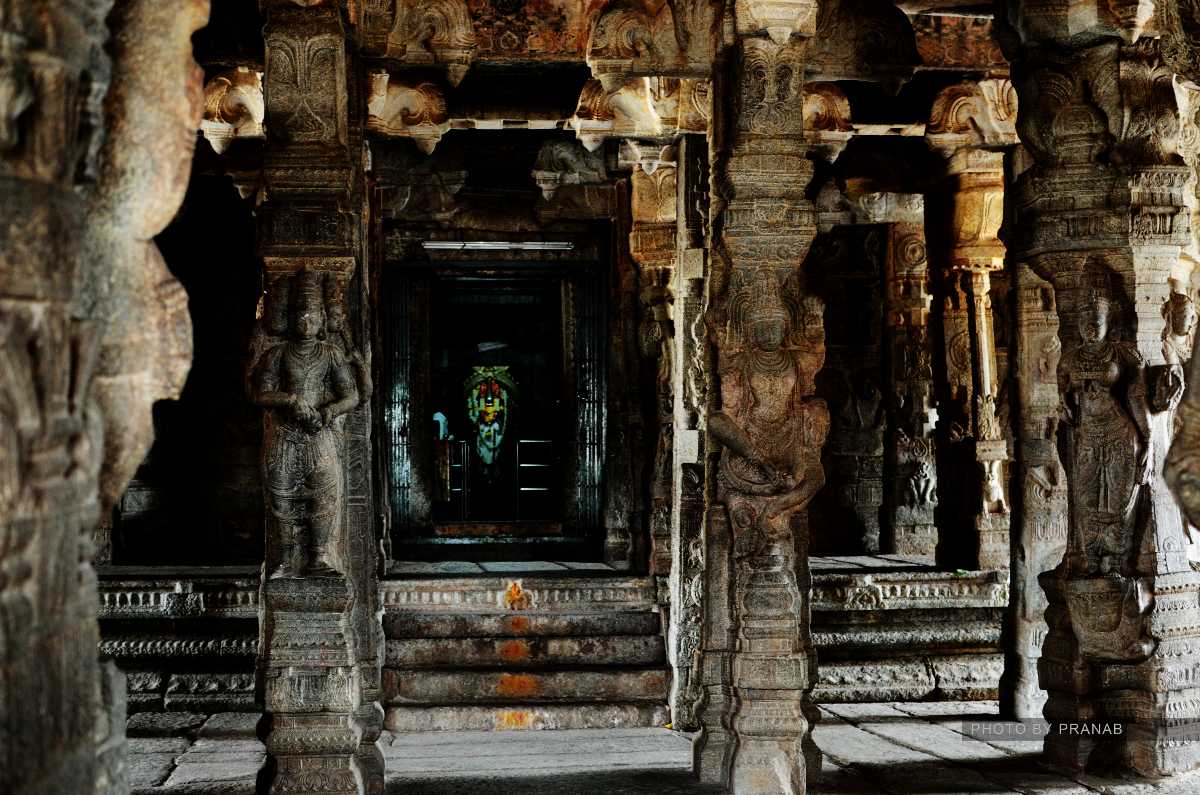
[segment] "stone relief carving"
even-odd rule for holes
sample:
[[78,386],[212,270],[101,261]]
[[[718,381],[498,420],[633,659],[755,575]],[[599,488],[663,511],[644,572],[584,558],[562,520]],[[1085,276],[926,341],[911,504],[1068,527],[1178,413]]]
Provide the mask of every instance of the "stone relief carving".
[[841,2],[821,4],[810,52],[809,71],[820,80],[865,80],[878,81],[891,91],[897,91],[912,75],[915,67],[921,63],[912,26],[907,15],[897,7],[864,0],[842,0]]
[[390,136],[411,138],[422,153],[431,154],[442,137],[452,126],[445,97],[439,86],[427,81],[411,84],[393,81],[387,71],[371,72],[366,128]]
[[680,133],[707,131],[711,114],[709,81],[655,77],[639,77],[625,80],[609,90],[600,80],[589,80],[581,92],[576,110],[567,123],[588,151],[594,151],[609,137],[626,138],[669,139]]
[[208,2],[163,4],[131,0],[109,15],[112,4],[8,3],[0,14],[0,206],[0,508],[0,743],[0,788],[18,795],[51,792],[94,792],[97,780],[120,788],[124,676],[99,670],[92,535],[106,500],[116,498],[151,441],[149,402],[177,395],[190,357],[190,331],[181,291],[164,267],[151,238],[164,228],[182,201],[200,117],[201,84],[189,37],[207,21]]
[[263,475],[274,532],[278,534],[278,563],[271,576],[326,575],[345,572],[345,565],[337,552],[343,512],[343,442],[340,438],[341,418],[360,404],[359,379],[366,371],[351,367],[352,351],[345,350],[337,319],[342,313],[337,297],[325,295],[338,289],[335,281],[315,272],[301,270],[292,277],[288,290],[288,330],[281,340],[272,343],[252,362],[253,400],[271,412],[265,424]]
[[462,81],[474,60],[477,44],[466,0],[397,0],[393,25],[387,40],[387,56],[409,65],[437,65],[445,68],[450,85],[456,86]]
[[1080,533],[1068,551],[1069,566],[1084,574],[1119,574],[1132,552],[1136,506],[1140,489],[1150,481],[1153,460],[1149,417],[1150,409],[1141,377],[1144,363],[1134,344],[1110,339],[1110,318],[1115,314],[1108,274],[1101,263],[1093,263],[1088,291],[1083,295],[1078,317],[1080,344],[1065,354],[1059,364],[1059,383],[1065,421],[1073,430],[1067,463],[1073,484],[1073,520]]
[[265,30],[266,55],[264,77],[268,137],[276,143],[326,146],[345,145],[348,139],[346,116],[346,56],[340,19],[334,14],[319,14],[300,8],[273,9]]
[[1187,295],[1179,292],[1172,292],[1167,302],[1163,306],[1162,310],[1166,323],[1163,330],[1163,359],[1169,365],[1176,365],[1184,369],[1190,363],[1194,345],[1197,316],[1197,312],[1194,301]]
[[611,91],[631,76],[661,75],[707,77],[711,70],[720,31],[721,17],[720,4],[707,0],[680,0],[676,2],[659,4],[656,10],[634,4],[615,3],[599,15],[591,30],[587,47],[587,62],[594,76]]

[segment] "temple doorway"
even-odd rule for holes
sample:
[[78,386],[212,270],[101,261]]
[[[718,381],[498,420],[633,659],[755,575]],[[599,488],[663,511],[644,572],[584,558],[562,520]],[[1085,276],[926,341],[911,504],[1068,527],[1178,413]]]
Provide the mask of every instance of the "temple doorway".
[[602,430],[604,369],[600,351],[603,314],[590,309],[601,298],[599,268],[593,264],[567,267],[530,262],[475,262],[426,268],[397,268],[386,278],[384,303],[391,318],[383,346],[390,351],[385,376],[389,383],[384,414],[390,440],[393,543],[405,561],[601,560],[600,463],[592,454]]

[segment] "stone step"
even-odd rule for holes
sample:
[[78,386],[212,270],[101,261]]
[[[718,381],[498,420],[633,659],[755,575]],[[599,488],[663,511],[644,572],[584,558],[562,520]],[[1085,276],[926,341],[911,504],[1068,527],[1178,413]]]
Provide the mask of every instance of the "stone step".
[[660,617],[657,611],[622,611],[604,612],[534,614],[507,612],[450,613],[444,612],[392,612],[385,614],[383,621],[385,636],[390,639],[419,638],[494,638],[540,636],[555,636],[564,637],[654,635],[660,633]]
[[523,706],[501,705],[437,706],[393,706],[386,710],[385,726],[391,732],[552,730],[662,727],[670,721],[669,709],[665,703],[643,703],[585,703]]
[[564,702],[619,702],[664,701],[668,696],[670,676],[669,670],[662,668],[640,668],[593,670],[524,671],[398,669],[386,666],[383,670],[383,697],[386,706],[419,705],[530,704]]
[[518,667],[522,668],[585,665],[653,665],[666,663],[663,639],[657,635],[628,636],[521,638],[423,638],[386,641],[386,666],[398,668]]
[[380,585],[381,602],[386,613],[424,612],[475,613],[491,611],[527,614],[602,611],[650,611],[656,608],[656,586],[653,578],[621,576],[584,577],[531,575],[523,573],[515,575],[456,578],[408,578],[383,580]]

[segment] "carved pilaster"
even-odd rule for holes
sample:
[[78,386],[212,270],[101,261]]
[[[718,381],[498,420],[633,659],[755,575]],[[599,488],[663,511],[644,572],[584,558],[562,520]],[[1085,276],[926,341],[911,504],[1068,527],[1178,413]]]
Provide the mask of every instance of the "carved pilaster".
[[704,377],[693,378],[696,359],[703,356],[703,294],[706,269],[705,224],[707,212],[708,162],[708,143],[702,136],[684,136],[679,144],[677,231],[679,255],[673,281],[673,326],[675,330],[671,354],[673,407],[670,551],[671,559],[671,608],[668,632],[668,655],[674,672],[671,695],[672,721],[677,728],[694,730],[699,724],[696,708],[701,694],[698,669],[706,582],[706,554],[703,531],[705,466],[700,430],[697,389]]
[[[1050,605],[1046,612],[1049,631],[1038,666],[1040,683],[1049,694],[1044,713],[1049,720],[1112,720],[1126,723],[1122,736],[1104,741],[1052,731],[1043,748],[1049,762],[1078,770],[1100,760],[1151,777],[1200,766],[1200,748],[1169,737],[1172,720],[1195,721],[1197,702],[1190,657],[1197,641],[1199,576],[1188,564],[1180,514],[1161,476],[1174,408],[1183,384],[1164,360],[1162,343],[1173,263],[1190,238],[1184,193],[1190,174],[1177,152],[1180,125],[1171,72],[1162,63],[1158,42],[1147,40],[1125,45],[1109,38],[1098,44],[1052,48],[1040,45],[1091,41],[1067,25],[1069,5],[1017,3],[1008,12],[1023,36],[1013,71],[1023,111],[1018,130],[1035,163],[1017,180],[1013,251],[1054,288],[1062,351],[1057,374],[1064,421],[1060,444],[1068,481],[1068,539],[1063,563],[1040,577]],[[1129,40],[1136,38],[1136,27],[1123,22],[1114,27]]]
[[738,24],[743,32],[768,28],[772,37],[742,36],[727,80],[729,117],[717,123],[712,205],[713,269],[706,318],[710,340],[715,347],[717,388],[705,418],[713,453],[710,501],[706,515],[706,597],[711,612],[704,636],[701,778],[722,782],[738,795],[801,794],[820,769],[820,754],[810,736],[815,713],[809,697],[815,678],[815,656],[809,635],[806,507],[824,481],[820,455],[830,421],[824,401],[815,398],[814,379],[824,360],[823,304],[806,289],[799,267],[816,232],[815,212],[803,193],[814,168],[806,158],[801,99],[805,44],[788,36],[793,29],[809,31],[814,4],[790,4],[793,15],[766,25],[760,15],[780,12],[780,4],[744,2]]
[[259,251],[264,261],[264,310],[251,343],[246,378],[251,399],[264,409],[263,475],[266,552],[260,609],[259,677],[265,712],[264,739],[273,761],[270,792],[382,794],[383,761],[375,742],[383,726],[379,699],[382,634],[378,621],[377,545],[372,514],[370,432],[371,363],[366,320],[368,274],[362,254],[362,182],[354,165],[359,142],[348,121],[349,93],[346,35],[336,7],[269,3],[266,8],[264,93],[268,139],[264,170],[268,201],[260,208]]
[[931,339],[928,331],[931,299],[924,229],[924,204],[919,194],[866,194],[857,200],[864,208],[863,215],[878,223],[884,223],[887,237],[884,259],[884,360],[889,382],[884,387],[888,409],[888,430],[885,442],[884,507],[884,549],[894,553],[933,556],[938,540],[934,514],[939,500],[933,431],[935,418]]
[[672,366],[673,352],[672,291],[674,270],[677,258],[677,171],[675,147],[643,147],[626,142],[622,154],[633,162],[631,211],[630,252],[639,269],[641,320],[639,327],[639,346],[649,372],[645,380],[649,385],[644,394],[653,395],[653,432],[649,434],[653,447],[649,476],[648,525],[650,532],[650,572],[665,581],[671,569],[671,518],[673,475],[672,463],[674,416]]

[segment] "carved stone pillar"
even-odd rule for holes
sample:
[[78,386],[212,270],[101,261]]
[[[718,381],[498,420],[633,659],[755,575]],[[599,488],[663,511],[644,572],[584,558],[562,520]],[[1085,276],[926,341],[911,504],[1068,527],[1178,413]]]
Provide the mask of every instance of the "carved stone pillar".
[[[166,4],[144,0],[125,1],[109,16],[112,3],[37,3],[16,0],[0,11],[0,451],[0,791],[16,794],[120,792],[124,723],[118,720],[124,676],[97,666],[97,594],[92,559],[96,521],[122,490],[153,438],[149,402],[177,397],[191,354],[185,299],[152,242],[178,208],[186,190],[194,142],[184,131],[199,127],[201,87],[189,39],[208,20],[205,0]],[[112,707],[114,715],[101,717],[102,703]]]
[[377,618],[377,560],[370,508],[370,361],[365,322],[367,278],[360,225],[362,194],[356,167],[356,141],[349,130],[345,34],[337,9],[326,6],[299,8],[290,3],[268,3],[266,8],[264,93],[268,142],[264,174],[269,200],[260,210],[259,250],[264,260],[265,309],[251,344],[246,381],[252,400],[265,409],[263,456],[266,544],[260,616],[259,673],[266,714],[262,731],[271,759],[269,792],[366,794],[383,792],[383,760],[375,743],[383,724],[378,702],[382,638]]
[[674,413],[672,367],[674,331],[672,321],[673,277],[677,255],[676,148],[672,146],[645,145],[627,141],[622,148],[622,157],[632,164],[630,254],[638,266],[641,319],[639,327],[639,348],[651,374],[645,381],[653,386],[653,431],[648,434],[653,445],[649,475],[648,514],[650,537],[649,572],[660,579],[664,593],[671,568],[671,519],[673,475],[672,454]]
[[[1200,745],[1179,742],[1169,734],[1173,720],[1197,720],[1192,658],[1200,622],[1200,575],[1189,567],[1180,513],[1160,474],[1171,432],[1171,418],[1182,387],[1178,373],[1164,362],[1162,338],[1173,263],[1190,238],[1184,193],[1190,174],[1176,150],[1180,128],[1171,72],[1163,65],[1156,40],[1137,41],[1138,28],[1125,19],[1097,19],[1093,32],[1120,34],[1126,42],[1081,36],[1070,5],[1012,3],[1008,18],[1021,35],[1013,72],[1023,111],[1018,130],[1034,164],[1016,181],[1014,255],[1053,285],[1062,351],[1057,373],[1064,423],[1059,440],[1068,483],[1068,541],[1062,564],[1039,577],[1048,599],[1048,633],[1038,665],[1040,683],[1049,695],[1043,712],[1053,727],[1043,749],[1049,763],[1075,769],[1103,763],[1149,776],[1171,774],[1200,765]],[[1120,736],[1098,737],[1055,732],[1058,721],[1123,721]]]
[[888,432],[885,440],[884,533],[889,534],[882,547],[896,554],[934,556],[938,542],[935,512],[938,503],[937,476],[933,431],[937,412],[934,406],[931,342],[928,330],[931,300],[924,226],[924,202],[919,194],[868,194],[857,200],[866,207],[865,216],[885,225],[887,238],[884,267],[885,363],[890,376],[885,392],[888,396]]
[[704,456],[700,414],[705,392],[703,297],[707,260],[705,227],[709,173],[708,164],[708,143],[702,135],[685,135],[679,143],[677,231],[678,259],[674,275],[672,373],[673,407],[671,509],[671,542],[670,621],[668,632],[668,654],[673,670],[671,701],[673,726],[683,730],[694,730],[699,726],[696,708],[700,694],[697,669],[703,618],[706,552],[702,533],[704,508]]
[[1047,696],[1038,682],[1038,665],[1047,631],[1044,613],[1048,603],[1037,578],[1062,561],[1068,537],[1068,486],[1056,444],[1060,400],[1056,375],[1060,358],[1059,323],[1053,287],[1034,273],[1027,264],[1020,264],[1015,273],[1016,314],[1015,353],[1012,370],[1014,408],[1018,418],[1016,456],[1018,493],[1014,494],[1014,517],[1010,579],[1010,602],[1005,631],[1005,670],[1000,683],[1001,713],[1016,719],[1039,719]]
[[927,131],[927,142],[947,158],[947,178],[938,198],[941,214],[939,227],[949,250],[940,253],[943,301],[942,329],[946,355],[944,396],[938,407],[946,456],[955,464],[942,470],[954,479],[941,491],[956,498],[956,506],[943,506],[943,522],[974,524],[972,538],[961,538],[952,532],[939,543],[939,563],[950,568],[997,569],[1008,568],[1010,511],[1006,493],[1007,431],[1002,425],[1004,396],[998,379],[994,326],[991,302],[991,275],[1003,268],[1005,249],[998,237],[1004,206],[1004,156],[1001,149],[1015,144],[1016,95],[1009,80],[992,79],[948,87],[936,99]]
[[705,418],[713,454],[705,532],[707,617],[701,678],[704,694],[699,768],[703,780],[725,783],[737,795],[793,794],[806,792],[806,779],[818,776],[821,756],[810,736],[816,714],[809,696],[815,680],[815,656],[809,632],[806,508],[825,478],[819,456],[830,425],[825,402],[815,398],[814,378],[824,359],[823,304],[805,289],[800,265],[816,233],[815,212],[803,193],[814,168],[806,156],[801,106],[805,43],[790,32],[811,35],[815,3],[744,3],[738,5],[740,37],[713,107],[727,113],[716,120],[712,218],[713,262],[706,322],[716,356],[716,386]]

